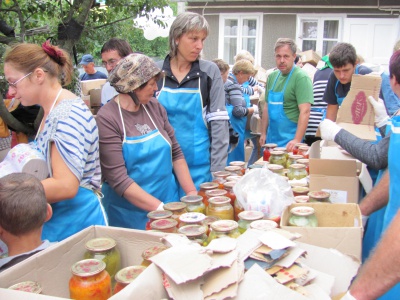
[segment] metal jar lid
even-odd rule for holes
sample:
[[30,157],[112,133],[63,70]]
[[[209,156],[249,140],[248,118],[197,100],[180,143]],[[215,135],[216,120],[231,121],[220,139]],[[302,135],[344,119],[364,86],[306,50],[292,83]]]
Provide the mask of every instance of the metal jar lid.
[[102,261],[97,259],[87,259],[79,261],[72,265],[71,270],[72,273],[77,276],[83,277],[87,277],[95,275],[101,272],[106,268],[106,264]]
[[175,220],[171,218],[166,218],[168,219],[162,219],[156,220],[150,223],[151,230],[152,229],[157,230],[163,230],[172,228],[177,226],[178,222]]
[[227,194],[227,191],[223,189],[216,189],[214,190],[210,190],[205,192],[206,196],[209,197],[216,197],[223,196]]
[[231,166],[238,166],[243,168],[245,166],[246,162],[242,161],[233,161],[228,164]]
[[266,231],[266,230],[270,230],[274,228],[277,228],[277,223],[271,220],[256,220],[250,223],[250,228],[255,229]]
[[259,211],[243,211],[239,213],[238,216],[240,219],[248,221],[253,221],[262,219],[264,217],[264,213]]
[[193,212],[188,212],[190,213],[185,213],[179,216],[179,220],[182,222],[187,223],[196,223],[204,221],[205,217],[206,217],[203,213]]
[[217,221],[221,220],[221,218],[217,216],[206,216],[205,221],[204,219],[203,224],[209,226],[213,223]]
[[267,143],[262,146],[264,148],[276,148],[278,145],[275,143]]
[[279,171],[283,170],[283,166],[282,165],[272,164],[268,164],[267,167],[269,170],[273,172],[273,171],[277,172],[275,171]]
[[137,266],[130,266],[122,269],[116,273],[115,278],[116,281],[123,284],[128,284],[130,283],[138,277],[146,268],[147,267],[139,265]]
[[225,169],[225,171],[232,172],[230,173],[235,172],[240,172],[242,168],[239,166],[226,166]]
[[330,193],[325,191],[310,191],[308,194],[308,195],[310,198],[319,199],[326,199],[330,197]]
[[142,258],[147,260],[152,257],[161,252],[169,248],[163,245],[156,245],[158,246],[153,246],[149,248],[148,248],[142,252]]
[[192,237],[199,236],[203,235],[206,231],[208,229],[204,226],[200,225],[187,225],[180,227],[178,230],[178,232],[185,235],[185,236]]
[[271,156],[282,156],[286,153],[284,151],[276,150],[270,152]]
[[205,182],[201,184],[200,185],[200,189],[207,190],[217,189],[219,185],[218,183],[214,182]]
[[166,210],[168,210],[172,211],[172,212],[181,210],[186,208],[186,203],[180,202],[172,202],[164,204],[163,208]]
[[115,247],[116,246],[116,242],[114,239],[110,238],[100,237],[102,238],[97,238],[89,240],[85,245],[86,249],[90,251],[99,252],[107,251]]
[[292,164],[288,167],[291,169],[299,170],[301,169],[305,169],[306,167],[306,166],[302,164],[296,163],[297,164]]
[[173,215],[172,211],[166,210],[155,210],[157,211],[152,211],[147,214],[147,216],[148,218],[153,220],[169,218]]
[[8,288],[9,289],[27,292],[32,293],[39,294],[42,292],[42,288],[40,284],[36,282],[32,281],[25,281],[13,285]]
[[232,189],[236,184],[236,181],[227,181],[223,184],[224,186],[224,188]]
[[203,200],[203,197],[199,195],[185,195],[187,196],[183,196],[180,200],[181,200],[181,202],[189,204],[194,204],[199,202]]
[[315,212],[314,208],[306,206],[296,206],[298,207],[293,207],[290,211],[293,215],[300,216],[309,216],[315,213]]
[[215,231],[222,232],[228,232],[234,230],[238,228],[238,224],[236,221],[230,220],[219,220],[221,221],[216,221],[211,224],[211,229]]
[[212,197],[208,199],[209,204],[212,204],[216,206],[222,206],[230,203],[231,201],[232,200],[228,197],[224,196],[220,196],[216,197]]
[[216,171],[218,172],[214,172],[213,175],[215,177],[220,177],[224,178],[232,174],[230,173],[232,172],[224,171]]
[[236,182],[242,178],[242,176],[236,175],[232,175],[230,176],[229,176],[225,179],[228,181],[232,181]]

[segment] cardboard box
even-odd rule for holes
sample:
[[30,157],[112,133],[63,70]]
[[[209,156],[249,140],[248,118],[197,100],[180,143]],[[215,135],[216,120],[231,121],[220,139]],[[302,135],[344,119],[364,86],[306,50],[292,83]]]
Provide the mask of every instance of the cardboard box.
[[[303,235],[298,241],[321,247],[335,249],[345,254],[355,257],[361,261],[361,257],[363,230],[361,218],[361,213],[358,204],[350,203],[343,204],[321,203],[307,203],[303,204],[295,203],[285,209],[281,217],[281,221],[280,225],[282,229]],[[318,227],[300,227],[290,226],[288,222],[290,215],[290,209],[296,206],[309,206],[314,208],[318,223]]]
[[95,89],[101,89],[102,85],[103,85],[106,83],[106,79],[96,79],[94,80],[88,80],[82,81],[80,82],[81,86],[81,91],[82,95],[89,95],[90,90]]
[[336,122],[338,125],[351,133],[362,139],[374,141],[376,140],[376,135],[374,126],[375,114],[372,106],[369,102],[368,97],[372,96],[377,100],[379,99],[379,95],[381,84],[381,78],[378,74],[356,75],[352,76],[351,88],[344,100],[338,111]]
[[315,51],[311,50],[307,50],[300,53],[303,65],[304,64],[308,63],[316,67],[321,58]]
[[311,80],[311,82],[313,82],[314,76],[317,70],[317,68],[311,64],[309,63],[307,63],[303,65],[302,70],[306,72],[310,78]]
[[90,99],[90,106],[93,107],[97,107],[101,106],[101,88],[94,88],[96,89],[92,89],[89,91]]
[[[89,240],[98,237],[109,237],[114,239],[121,254],[121,261],[122,267],[141,264],[142,260],[141,253],[148,248],[157,245],[161,245],[160,238],[166,234],[145,231],[103,226],[91,226],[53,246],[0,273],[0,299],[11,299],[7,297],[8,293],[5,289],[12,285],[23,281],[32,280],[40,283],[43,289],[42,294],[47,296],[60,297],[60,299],[69,299],[69,280],[71,276],[70,268],[76,262],[83,259],[85,251],[85,243]],[[22,292],[17,292],[25,299],[40,299],[36,295],[32,295]],[[119,298],[117,293],[112,299],[125,299]]]

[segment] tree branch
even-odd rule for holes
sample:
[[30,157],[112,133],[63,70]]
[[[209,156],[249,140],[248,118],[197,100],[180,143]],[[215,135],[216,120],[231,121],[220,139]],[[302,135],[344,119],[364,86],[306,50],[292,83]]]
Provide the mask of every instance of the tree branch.
[[121,22],[129,19],[133,19],[133,17],[132,16],[128,17],[118,20],[105,24],[91,28],[93,29],[97,29],[105,27]]

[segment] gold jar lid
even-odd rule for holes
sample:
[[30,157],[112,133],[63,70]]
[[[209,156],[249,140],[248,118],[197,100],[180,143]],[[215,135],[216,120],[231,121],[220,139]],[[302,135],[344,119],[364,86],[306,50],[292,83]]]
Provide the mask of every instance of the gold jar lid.
[[214,190],[210,190],[205,192],[206,196],[209,197],[216,197],[223,196],[227,194],[227,191],[222,189],[216,189]]
[[161,219],[170,218],[172,215],[173,214],[172,211],[166,210],[155,210],[157,211],[152,211],[147,214],[147,217],[150,219],[156,220],[157,219]]
[[212,231],[213,230],[221,232],[228,232],[234,230],[238,228],[238,224],[236,221],[230,220],[219,220],[221,221],[216,221],[211,224]]
[[40,284],[34,281],[25,281],[13,285],[8,288],[9,289],[14,290],[27,292],[36,294],[40,294],[42,292],[42,288]]
[[193,212],[187,212],[189,213],[185,213],[179,216],[179,220],[182,222],[187,223],[194,223],[203,222],[205,218],[205,216],[203,213]]
[[207,228],[205,226],[199,225],[187,225],[180,227],[178,230],[178,232],[185,235],[189,237],[200,236],[206,233]]
[[178,222],[175,220],[171,218],[166,218],[168,219],[162,219],[156,220],[150,223],[150,225],[151,229],[158,230],[164,230],[172,228],[177,226]]
[[116,281],[123,284],[128,284],[130,283],[138,277],[146,268],[147,267],[143,266],[138,265],[136,266],[130,266],[122,269],[117,272],[115,276],[115,281]]
[[183,196],[180,200],[181,200],[181,202],[188,204],[193,204],[198,203],[203,200],[203,197],[199,195],[185,195],[187,196]]
[[242,168],[245,166],[246,162],[242,161],[233,161],[229,163],[229,165],[234,166],[238,166]]
[[206,182],[201,184],[200,183],[200,188],[204,190],[206,190],[217,189],[219,185],[218,183],[214,182]]
[[228,197],[224,196],[219,196],[215,197],[212,197],[208,199],[209,204],[212,204],[216,206],[222,206],[230,203],[231,201],[232,200]]
[[264,217],[264,213],[259,211],[243,211],[239,213],[238,216],[240,219],[249,221],[253,221],[262,219]]
[[180,202],[170,202],[165,204],[164,203],[163,207],[165,210],[169,210],[172,211],[172,212],[181,210],[186,208],[186,203]]
[[115,240],[111,238],[107,238],[101,237],[102,238],[97,238],[89,240],[85,245],[86,249],[90,251],[95,251],[100,252],[107,251],[115,247],[116,246],[116,242]]
[[315,212],[314,208],[306,206],[295,206],[297,207],[293,207],[290,211],[293,215],[300,216],[309,216],[315,213]]
[[105,262],[97,259],[87,259],[79,261],[72,265],[71,270],[72,273],[77,276],[83,277],[87,277],[95,275],[105,270],[106,266]]

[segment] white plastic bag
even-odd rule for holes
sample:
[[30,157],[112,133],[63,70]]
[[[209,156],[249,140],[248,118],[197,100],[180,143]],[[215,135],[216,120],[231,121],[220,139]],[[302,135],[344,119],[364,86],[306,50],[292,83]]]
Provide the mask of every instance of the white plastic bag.
[[270,171],[266,168],[256,168],[245,174],[236,184],[233,188],[237,200],[244,209],[245,210],[252,210],[264,212],[265,217],[270,218],[280,216],[286,207],[295,202],[292,190],[289,184],[285,178]]

